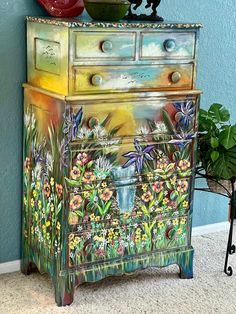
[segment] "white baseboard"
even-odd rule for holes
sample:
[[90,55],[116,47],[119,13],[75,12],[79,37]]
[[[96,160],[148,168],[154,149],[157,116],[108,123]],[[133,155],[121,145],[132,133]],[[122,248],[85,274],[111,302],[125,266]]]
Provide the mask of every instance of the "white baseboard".
[[[193,228],[192,233],[193,236],[200,236],[206,234],[223,231],[228,231],[229,229],[229,223],[227,222],[222,222],[220,223],[212,224],[196,227]],[[13,261],[4,263],[0,263],[0,274],[15,272],[20,270],[20,260],[17,260]]]
[[18,271],[20,270],[20,260],[14,260],[16,261],[12,261],[4,263],[0,263],[0,274],[8,273]]

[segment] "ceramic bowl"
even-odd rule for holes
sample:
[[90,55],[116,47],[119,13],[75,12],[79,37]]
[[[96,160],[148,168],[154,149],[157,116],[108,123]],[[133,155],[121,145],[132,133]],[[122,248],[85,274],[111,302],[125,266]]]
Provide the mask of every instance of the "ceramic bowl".
[[108,21],[118,21],[123,18],[126,14],[130,6],[130,2],[129,1],[115,0],[117,1],[111,0],[84,0],[84,4],[87,11],[91,18],[95,20]]

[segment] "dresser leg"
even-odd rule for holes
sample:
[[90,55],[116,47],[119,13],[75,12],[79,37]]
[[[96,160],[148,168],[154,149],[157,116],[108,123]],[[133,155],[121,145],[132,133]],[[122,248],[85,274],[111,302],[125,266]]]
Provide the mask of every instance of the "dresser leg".
[[185,252],[182,253],[178,263],[180,270],[180,278],[183,279],[192,279],[193,277],[193,255],[194,251],[192,250]]
[[21,272],[26,275],[29,275],[34,272],[37,272],[38,270],[35,264],[32,262],[26,259],[22,259],[21,262]]
[[75,292],[74,284],[71,280],[70,276],[69,275],[67,276],[63,276],[59,277],[54,281],[55,293],[55,300],[58,306],[64,306],[72,304],[74,299],[74,290]]

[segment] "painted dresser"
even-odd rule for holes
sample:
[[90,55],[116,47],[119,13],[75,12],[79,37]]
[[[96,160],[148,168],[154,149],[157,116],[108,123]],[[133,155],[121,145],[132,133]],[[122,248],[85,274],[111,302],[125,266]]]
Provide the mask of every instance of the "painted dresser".
[[201,91],[195,90],[197,45],[200,24],[154,23],[108,23],[85,21],[27,17],[28,81],[24,86],[24,172],[22,264],[22,272],[28,274],[35,269],[50,274],[54,285],[57,305],[68,305],[72,303],[75,287],[85,282],[94,282],[111,275],[120,275],[149,267],[161,267],[173,264],[179,264],[181,278],[193,278],[193,249],[191,245],[192,209],[197,123],[196,119]]

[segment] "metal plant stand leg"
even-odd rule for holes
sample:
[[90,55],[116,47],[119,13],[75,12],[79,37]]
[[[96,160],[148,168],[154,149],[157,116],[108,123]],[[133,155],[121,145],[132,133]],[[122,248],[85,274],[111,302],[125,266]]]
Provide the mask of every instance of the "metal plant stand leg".
[[229,256],[230,255],[234,254],[236,250],[235,245],[232,244],[233,232],[234,223],[235,213],[235,198],[236,192],[234,186],[236,179],[234,176],[231,180],[232,191],[230,205],[230,228],[229,232],[227,248],[225,262],[224,271],[228,276],[232,276],[233,272],[233,270],[231,266],[228,266],[228,262]]

